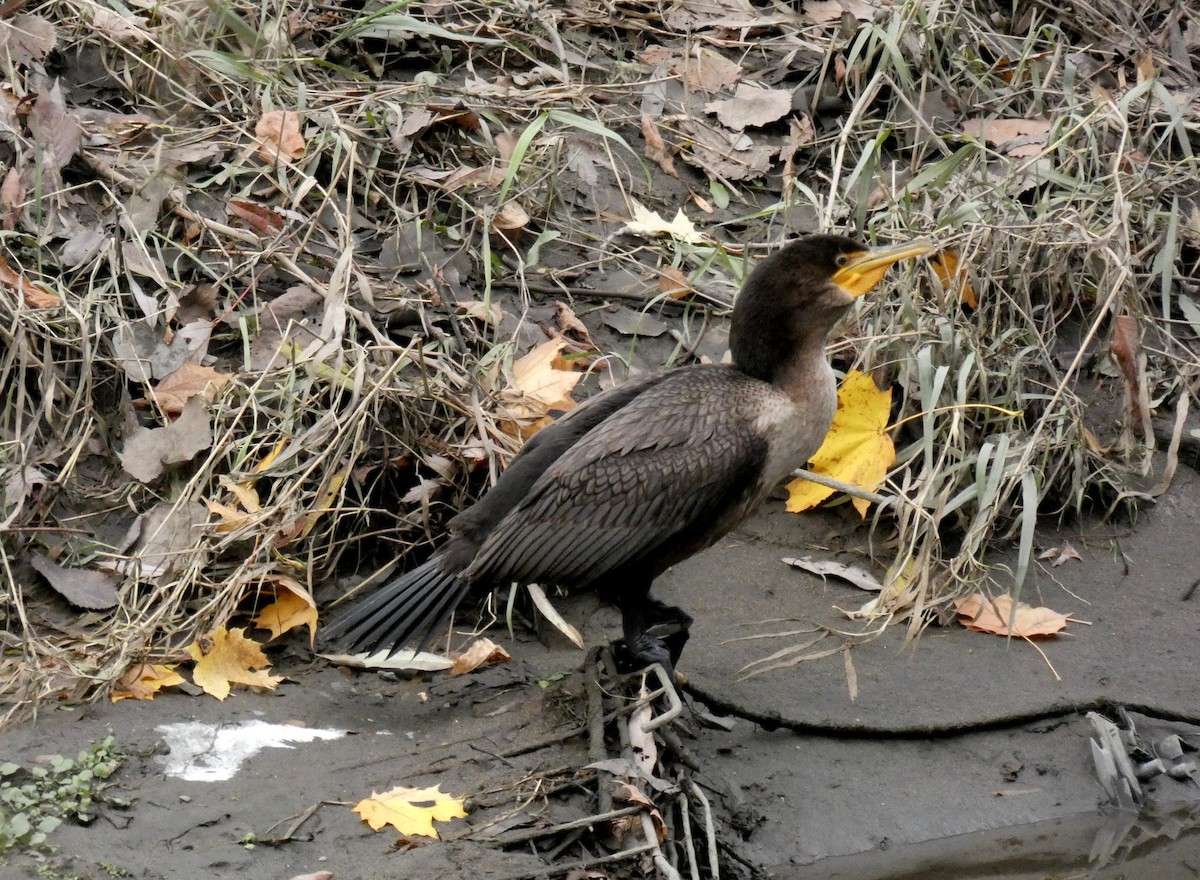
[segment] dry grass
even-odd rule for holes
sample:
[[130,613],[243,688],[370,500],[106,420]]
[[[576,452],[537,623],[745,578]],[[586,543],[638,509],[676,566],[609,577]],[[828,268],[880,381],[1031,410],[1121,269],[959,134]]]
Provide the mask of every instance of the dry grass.
[[[970,310],[927,269],[909,269],[896,295],[867,303],[836,350],[839,367],[857,364],[898,382],[901,460],[891,482],[901,497],[875,522],[881,557],[899,576],[888,607],[921,626],[944,599],[993,578],[1006,588],[1025,575],[988,570],[987,550],[1014,539],[1029,565],[1034,517],[1108,503],[1139,486],[1152,461],[1132,427],[1089,413],[1098,389],[1122,387],[1105,365],[1112,316],[1132,315],[1144,330],[1148,395],[1164,412],[1197,387],[1197,327],[1188,312],[1200,249],[1196,16],[1162,1],[1134,17],[1098,5],[1068,13],[1034,3],[1013,22],[1005,5],[910,2],[852,28],[797,20],[766,6],[755,29],[711,28],[653,4],[527,6],[463,1],[357,10],[304,3],[170,3],[133,16],[97,2],[51,2],[24,10],[56,25],[57,49],[42,60],[6,63],[13,91],[45,115],[14,109],[2,156],[25,184],[11,228],[0,234],[8,266],[62,296],[59,308],[26,308],[9,285],[0,297],[5,635],[0,691],[14,712],[54,694],[82,697],[144,658],[175,658],[184,644],[248,606],[280,576],[314,587],[397,563],[437,539],[439,524],[492,479],[516,444],[504,430],[506,367],[514,351],[542,335],[526,316],[551,291],[589,303],[588,285],[624,270],[645,285],[613,292],[657,302],[655,267],[674,265],[719,302],[729,300],[746,268],[739,244],[759,246],[814,227],[851,229],[878,241],[929,234],[959,252],[981,304]],[[744,77],[831,98],[796,144],[789,177],[776,156],[764,181],[707,165],[668,179],[643,158],[639,118],[651,113],[668,144],[694,156],[697,136],[679,71],[645,58],[650,47],[714,53],[742,67]],[[142,483],[122,471],[117,457],[135,428],[169,424],[155,405],[131,406],[156,382],[140,379],[137,359],[167,362],[188,314],[206,328],[192,353],[234,375],[208,409],[213,442],[161,478]],[[114,574],[118,605],[80,615],[43,587],[25,562],[34,553]],[[708,243],[642,242],[618,234],[635,198],[669,216],[682,206],[709,235]],[[1018,152],[963,133],[963,122],[984,117],[1050,119],[1049,135]],[[306,147],[294,160],[267,161],[256,149],[255,126],[266,111],[298,112]],[[63,115],[87,106],[125,115],[85,118],[79,151],[55,168],[52,133],[63,131],[43,70],[67,83]],[[135,325],[148,341],[135,358],[112,343]],[[757,144],[781,145],[789,135],[780,126],[746,133]],[[684,358],[702,321],[687,319],[678,352]],[[272,360],[288,321],[306,327]],[[175,537],[151,552],[137,528]],[[208,500],[246,514],[221,516],[196,506]],[[259,509],[236,502],[249,485]],[[532,220],[506,223],[515,205]]]

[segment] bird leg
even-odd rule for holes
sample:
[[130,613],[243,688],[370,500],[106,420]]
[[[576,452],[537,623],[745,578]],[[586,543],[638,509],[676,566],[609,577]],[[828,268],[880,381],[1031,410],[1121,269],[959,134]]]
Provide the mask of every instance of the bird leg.
[[693,622],[693,617],[679,607],[666,604],[652,595],[646,594],[643,612],[649,628],[662,642],[667,649],[673,665],[677,665],[683,650],[690,636],[690,627]]
[[647,632],[646,610],[641,601],[634,601],[626,604],[622,609],[622,618],[625,647],[637,663],[645,667],[660,662],[666,671],[669,679],[674,680],[674,664],[672,655],[663,640]]
[[622,616],[625,645],[635,661],[646,666],[659,662],[667,672],[668,679],[673,681],[675,676],[674,670],[690,635],[690,628],[693,618],[681,609],[662,602],[651,595],[648,591],[640,596],[629,596],[622,604]]

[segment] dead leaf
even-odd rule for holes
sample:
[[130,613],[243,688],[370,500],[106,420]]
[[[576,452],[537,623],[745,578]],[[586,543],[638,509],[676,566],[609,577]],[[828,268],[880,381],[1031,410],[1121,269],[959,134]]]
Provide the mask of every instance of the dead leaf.
[[1004,636],[1012,635],[1027,638],[1039,636],[1052,636],[1062,631],[1071,620],[1069,615],[1059,613],[1045,607],[1032,607],[1024,603],[1018,603],[1012,631],[1009,626],[1013,603],[1012,597],[1006,594],[990,599],[980,592],[971,596],[956,600],[954,604],[962,625],[973,630]]
[[804,17],[816,23],[823,24],[842,21],[844,15],[848,13],[859,21],[871,21],[877,9],[863,0],[807,0],[803,5],[803,13]]
[[20,219],[21,209],[24,199],[24,187],[19,173],[14,166],[8,170],[0,187],[0,214],[2,214],[2,228],[10,231],[14,229],[18,220]]
[[589,348],[595,348],[587,328],[568,305],[556,300],[553,305],[555,322],[563,335],[576,340]]
[[997,147],[1001,151],[1014,158],[1026,157],[1039,154],[1046,144],[1052,124],[1049,120],[1039,119],[989,117],[982,120],[967,120],[962,127],[963,133],[983,139],[987,143]]
[[540,344],[512,364],[512,385],[504,392],[506,411],[520,423],[513,425],[515,432],[526,438],[552,420],[548,415],[554,410],[569,410],[576,405],[570,395],[583,374],[572,370],[562,369],[560,356],[567,343],[562,338]]
[[785,89],[768,89],[746,83],[738,83],[733,99],[711,102],[705,105],[705,112],[715,114],[720,122],[728,128],[739,132],[748,127],[761,127],[782,119],[792,111],[792,92]]
[[35,309],[45,309],[57,307],[61,301],[58,295],[50,292],[11,269],[3,257],[0,257],[0,284],[13,290],[19,294],[27,307]]
[[448,821],[455,818],[465,818],[467,814],[463,807],[463,799],[456,798],[440,791],[440,785],[421,789],[396,787],[384,793],[372,793],[371,797],[360,801],[353,809],[376,832],[388,824],[405,836],[422,836],[438,838],[438,833],[433,825],[433,821]]
[[742,68],[736,63],[710,48],[701,45],[697,43],[691,56],[683,61],[682,72],[691,89],[714,94],[725,88],[735,86],[742,74]]
[[930,265],[941,283],[948,290],[953,290],[955,285],[960,285],[960,300],[971,308],[978,308],[978,300],[970,280],[967,268],[961,265],[956,251],[949,249],[945,249],[929,260]]
[[206,525],[207,517],[205,508],[196,502],[172,503],[162,502],[139,516],[129,530],[122,547],[125,553],[123,558],[99,560],[95,566],[111,569],[125,575],[153,581],[169,574],[186,554],[197,545],[198,530]]
[[284,678],[269,675],[266,669],[271,665],[258,643],[246,638],[244,628],[228,629],[221,627],[185,648],[195,662],[192,681],[206,692],[222,701],[231,693],[231,685],[235,683],[255,687],[274,689]]
[[673,300],[681,299],[696,292],[691,286],[686,275],[679,269],[671,265],[658,270],[659,276],[659,290]]
[[576,628],[564,619],[551,603],[545,593],[544,589],[539,584],[528,584],[527,589],[537,609],[551,624],[568,638],[575,645],[582,650],[585,644],[582,636]]
[[634,804],[641,807],[648,812],[655,828],[655,832],[659,843],[663,842],[667,839],[668,833],[666,826],[661,814],[651,799],[643,792],[630,783],[623,782],[618,784],[613,794],[613,801]]
[[773,158],[779,153],[779,146],[766,139],[760,144],[743,132],[736,132],[720,126],[714,126],[701,119],[689,118],[680,123],[681,137],[685,140],[690,140],[690,150],[683,152],[682,157],[691,164],[702,169],[710,176],[718,180],[739,181],[760,178],[770,171]]
[[118,601],[118,595],[113,579],[101,572],[86,569],[60,566],[46,556],[32,555],[29,560],[32,567],[44,577],[53,589],[75,606],[90,610],[102,610],[114,607]]
[[14,15],[9,21],[0,21],[0,62],[6,70],[14,67],[41,64],[57,44],[57,33],[53,24],[41,16],[25,14]]
[[110,693],[110,698],[113,703],[125,699],[152,700],[160,689],[184,684],[186,680],[176,671],[176,665],[146,664],[134,664],[118,681]]
[[645,312],[638,311],[624,307],[600,313],[601,320],[604,324],[622,335],[631,336],[658,337],[668,332],[669,328],[666,323]]
[[1147,379],[1145,373],[1146,357],[1142,347],[1142,329],[1137,319],[1130,315],[1120,315],[1113,319],[1109,350],[1119,366],[1124,383],[1130,418],[1130,427],[1145,440],[1153,436]]
[[[831,427],[821,447],[812,457],[809,467],[815,472],[872,491],[879,487],[896,458],[894,445],[886,430],[890,415],[891,391],[878,391],[871,376],[855,371],[847,374],[838,391],[838,407]],[[792,512],[801,512],[817,505],[833,494],[834,490],[798,477],[788,485],[789,497],[786,508]],[[853,498],[852,503],[864,519],[870,502],[861,498]]]
[[317,626],[318,616],[315,601],[306,587],[295,579],[281,575],[275,575],[270,579],[274,586],[275,602],[265,607],[251,621],[256,627],[269,630],[273,640],[292,629],[301,626],[308,626],[309,630],[310,645],[314,643]]
[[632,205],[632,219],[627,222],[624,231],[650,238],[665,234],[685,243],[701,243],[704,237],[696,229],[693,223],[687,218],[682,209],[678,209],[674,219],[668,223],[656,211],[651,211],[634,199]]
[[137,428],[128,436],[118,456],[125,471],[143,483],[151,483],[172,466],[191,461],[197,454],[211,446],[213,437],[207,405],[202,396],[196,396],[187,402],[178,418],[172,424],[158,428]]
[[525,229],[530,222],[530,216],[522,206],[516,200],[510,200],[504,204],[494,217],[492,224],[493,231],[504,234],[512,235]]
[[472,642],[466,650],[454,656],[454,663],[450,671],[451,676],[463,675],[483,666],[505,662],[511,659],[510,655],[505,649],[486,638],[479,638]]
[[257,234],[264,238],[274,238],[284,229],[283,219],[272,209],[254,203],[239,199],[230,199],[227,204],[230,214],[244,221]]
[[258,120],[255,130],[256,136],[259,142],[258,153],[267,163],[276,164],[281,157],[287,161],[293,162],[303,156],[305,151],[305,142],[300,131],[300,116],[294,111],[268,111]]
[[211,367],[205,367],[190,363],[186,363],[162,379],[150,392],[150,397],[165,414],[176,416],[181,414],[188,401],[194,397],[200,396],[206,404],[212,404],[220,388],[227,384],[232,376],[219,372]]
[[830,576],[839,578],[863,590],[871,592],[880,592],[884,585],[868,572],[861,568],[836,562],[832,560],[812,560],[810,556],[801,558],[783,558],[781,561],[788,565],[823,577]]
[[40,89],[28,120],[29,128],[41,150],[43,175],[49,175],[57,183],[61,169],[78,153],[82,137],[82,129],[77,119],[67,110],[60,83],[56,80],[51,87]]
[[1069,542],[1064,542],[1060,547],[1052,548],[1045,551],[1038,556],[1038,560],[1050,561],[1052,567],[1058,567],[1071,560],[1082,561],[1082,558]]
[[673,177],[678,178],[678,173],[674,166],[672,154],[661,135],[653,119],[648,114],[642,113],[641,118],[641,131],[646,144],[645,151],[646,157],[657,164],[663,171]]

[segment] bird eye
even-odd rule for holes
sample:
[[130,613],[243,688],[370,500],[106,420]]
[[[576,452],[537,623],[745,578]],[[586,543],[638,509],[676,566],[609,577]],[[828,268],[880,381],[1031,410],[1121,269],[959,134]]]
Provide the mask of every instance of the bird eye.
[[839,254],[836,258],[835,262],[838,267],[844,267],[849,261],[848,255],[843,254]]

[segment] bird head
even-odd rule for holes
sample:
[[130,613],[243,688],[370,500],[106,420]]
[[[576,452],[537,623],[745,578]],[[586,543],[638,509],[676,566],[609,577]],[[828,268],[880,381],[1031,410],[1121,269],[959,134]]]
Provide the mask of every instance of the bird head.
[[935,249],[928,240],[920,239],[903,244],[871,248],[849,238],[835,235],[810,235],[795,240],[759,264],[746,281],[736,303],[730,333],[730,345],[734,363],[747,372],[770,381],[780,366],[804,345],[823,345],[827,333],[855,300],[878,285],[890,265],[901,260],[930,253]]

